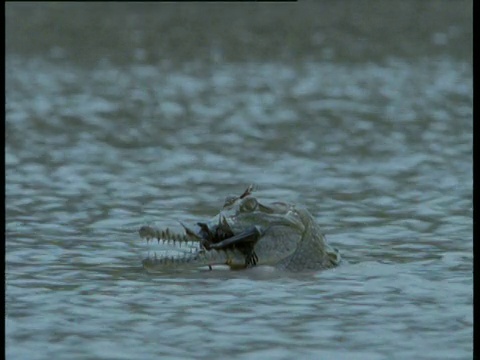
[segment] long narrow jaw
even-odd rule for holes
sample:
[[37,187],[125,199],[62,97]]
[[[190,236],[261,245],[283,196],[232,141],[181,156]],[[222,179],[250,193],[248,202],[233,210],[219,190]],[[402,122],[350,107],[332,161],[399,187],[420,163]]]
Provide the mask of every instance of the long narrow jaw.
[[151,257],[144,259],[143,263],[144,267],[150,270],[158,269],[162,269],[179,264],[190,264],[196,266],[206,265],[211,269],[213,265],[227,265],[234,269],[244,268],[256,265],[258,258],[254,251],[254,245],[262,235],[262,230],[258,227],[254,226],[236,235],[233,232],[223,216],[218,216],[218,223],[197,223],[198,229],[194,230],[182,224],[186,234],[178,234],[171,231],[169,229],[161,230],[148,226],[143,226],[139,231],[140,236],[148,241],[156,239],[158,243],[173,245],[178,248],[189,249],[181,255],[173,256]]

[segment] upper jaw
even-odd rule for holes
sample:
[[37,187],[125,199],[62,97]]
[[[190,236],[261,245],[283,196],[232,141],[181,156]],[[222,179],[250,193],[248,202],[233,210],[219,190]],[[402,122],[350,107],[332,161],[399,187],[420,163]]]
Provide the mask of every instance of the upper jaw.
[[[167,229],[161,231],[146,227],[140,228],[140,236],[148,238],[156,238],[160,241],[177,243],[192,242],[198,244],[197,251],[204,254],[209,253],[232,251],[245,258],[245,265],[255,265],[258,260],[255,250],[260,239],[271,232],[275,233],[276,226],[286,227],[293,233],[303,233],[305,228],[301,218],[293,206],[282,203],[274,203],[267,205],[260,204],[254,197],[250,197],[251,189],[250,186],[240,197],[228,197],[223,208],[215,217],[206,222],[198,222],[195,226],[189,227],[181,223],[185,231],[183,235],[174,234]],[[275,235],[272,241],[259,245],[262,248],[275,246]]]
[[198,243],[200,249],[208,250],[212,249],[223,250],[228,250],[234,248],[251,248],[272,228],[276,226],[285,226],[302,234],[306,226],[294,208],[290,208],[284,213],[272,213],[268,214],[261,212],[257,212],[245,215],[233,209],[225,209],[213,218],[206,222],[198,222],[192,228],[180,222],[184,230],[185,234],[180,234],[172,232],[168,228],[164,230],[158,230],[148,226],[142,227],[139,232],[142,238],[150,239],[155,238],[160,242],[167,242],[180,243],[189,242]]

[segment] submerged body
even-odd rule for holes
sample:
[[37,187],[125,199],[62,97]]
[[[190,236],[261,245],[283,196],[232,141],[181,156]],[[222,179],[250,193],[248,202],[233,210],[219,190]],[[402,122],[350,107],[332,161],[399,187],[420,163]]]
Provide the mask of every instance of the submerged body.
[[189,242],[194,245],[191,252],[180,257],[147,258],[143,262],[144,267],[151,272],[173,267],[192,267],[226,265],[233,269],[239,269],[263,265],[271,266],[280,269],[290,271],[320,270],[337,266],[340,261],[339,251],[327,244],[326,240],[314,218],[305,208],[281,202],[267,204],[261,203],[251,195],[252,187],[250,187],[240,196],[228,196],[222,210],[207,223],[198,223],[193,229],[185,227],[186,235],[173,234],[168,230],[162,231],[146,226],[139,229],[140,236],[147,239],[156,238],[160,242],[173,242],[178,243]]

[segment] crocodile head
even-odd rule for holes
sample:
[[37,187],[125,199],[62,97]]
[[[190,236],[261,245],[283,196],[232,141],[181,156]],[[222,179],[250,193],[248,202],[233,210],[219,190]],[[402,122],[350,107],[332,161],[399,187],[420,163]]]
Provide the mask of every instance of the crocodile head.
[[168,230],[159,230],[146,226],[140,229],[140,236],[148,239],[155,238],[160,242],[189,243],[191,247],[190,252],[180,257],[149,257],[143,261],[144,268],[151,271],[160,270],[173,266],[177,267],[190,265],[197,266],[205,265],[211,268],[216,265],[228,265],[233,269],[239,269],[261,265],[267,265],[291,271],[318,270],[335,266],[341,261],[338,250],[328,245],[319,227],[311,215],[305,208],[281,202],[263,203],[251,194],[253,189],[251,185],[241,196],[228,196],[221,211],[209,221],[197,223],[194,227],[186,227],[183,235],[174,234]]

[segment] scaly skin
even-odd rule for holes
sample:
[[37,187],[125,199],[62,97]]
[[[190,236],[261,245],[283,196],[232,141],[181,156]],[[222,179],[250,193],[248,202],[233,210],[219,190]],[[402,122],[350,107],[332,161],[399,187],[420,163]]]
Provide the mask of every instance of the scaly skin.
[[151,239],[156,238],[159,242],[191,247],[191,251],[180,257],[147,258],[142,263],[148,271],[159,271],[171,268],[178,268],[223,265],[228,265],[233,269],[240,269],[254,266],[265,265],[288,271],[322,270],[336,266],[341,261],[338,250],[328,245],[318,225],[312,216],[305,208],[281,202],[263,204],[250,194],[254,188],[250,186],[240,197],[229,196],[219,214],[206,223],[200,223],[193,229],[184,226],[186,233],[182,235],[172,233],[168,230],[159,230],[146,226],[142,227],[139,232],[142,238]]

